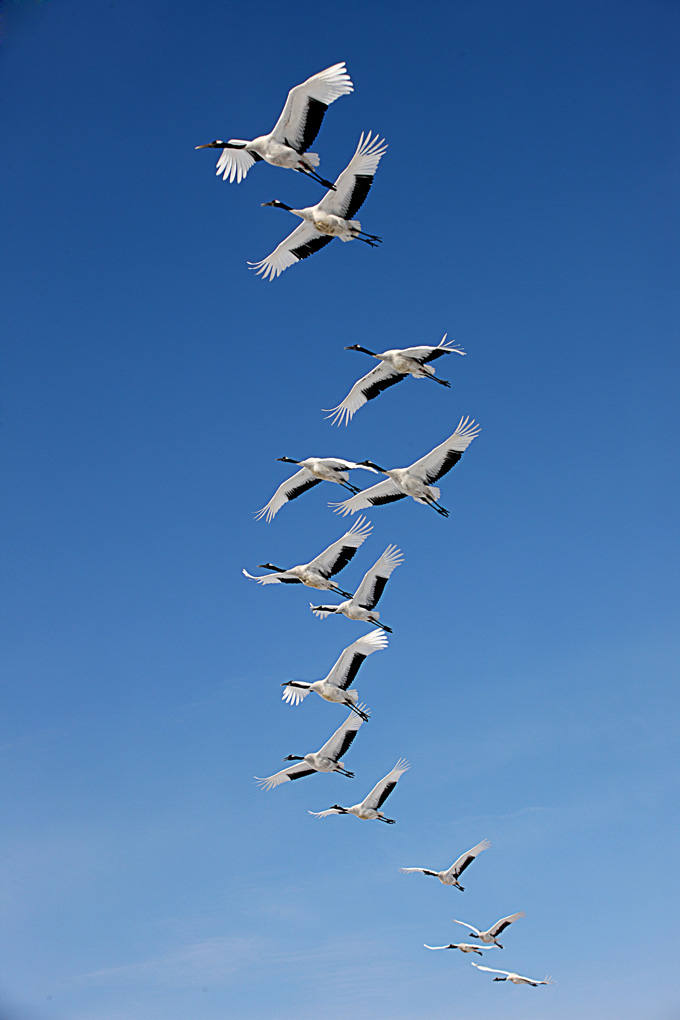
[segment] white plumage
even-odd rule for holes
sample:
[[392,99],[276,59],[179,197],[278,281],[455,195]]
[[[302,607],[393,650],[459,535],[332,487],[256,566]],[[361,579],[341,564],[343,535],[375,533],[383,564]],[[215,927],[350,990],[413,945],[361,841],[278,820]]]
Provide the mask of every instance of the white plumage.
[[369,459],[361,463],[387,475],[387,479],[341,502],[328,504],[344,516],[354,513],[364,508],[396,501],[410,496],[417,502],[430,506],[443,516],[448,516],[448,510],[438,505],[440,490],[431,483],[441,478],[457,464],[463,453],[482,428],[467,417],[461,419],[455,432],[445,441],[417,461],[405,468],[383,469]]
[[554,980],[549,976],[542,980],[533,979],[522,976],[514,972],[510,972],[489,968],[485,966],[476,964],[473,960],[472,965],[483,971],[505,975],[504,977],[497,977],[492,980],[497,981],[509,981],[516,985],[526,984],[534,986],[555,984]]
[[465,922],[454,919],[454,923],[470,928],[470,937],[474,937],[479,938],[481,942],[495,945],[502,949],[504,947],[497,941],[497,936],[503,932],[509,925],[518,919],[526,916],[524,911],[522,911],[503,918],[498,921],[486,931],[481,931],[474,926]]
[[400,759],[392,770],[376,785],[362,802],[351,807],[346,808],[336,804],[330,808],[320,812],[308,812],[314,816],[320,818],[335,814],[346,814],[350,813],[362,820],[378,820],[394,825],[394,820],[385,817],[384,813],[379,809],[394,789],[401,775],[412,766],[406,760]]
[[270,563],[258,564],[259,567],[272,570],[271,574],[260,576],[250,575],[244,568],[243,573],[247,578],[255,580],[261,584],[283,583],[292,584],[300,583],[317,589],[333,591],[349,597],[348,593],[343,592],[331,578],[348,564],[372,530],[372,525],[361,517],[349,531],[310,562],[286,569],[277,567]]
[[369,132],[366,136],[362,133],[357,149],[351,161],[335,182],[334,190],[329,190],[318,204],[301,209],[295,209],[277,200],[262,204],[285,209],[302,219],[303,223],[281,242],[273,252],[260,262],[248,264],[265,278],[272,280],[294,263],[311,255],[338,237],[344,242],[359,239],[372,246],[380,242],[382,238],[362,232],[360,221],[351,219],[362,205],[369,191],[380,159],[386,150],[387,144]]
[[299,461],[286,457],[281,457],[276,460],[299,465],[301,469],[280,485],[270,500],[255,516],[256,520],[264,519],[269,523],[282,506],[323,481],[328,481],[340,484],[351,492],[356,493],[360,491],[357,487],[349,483],[349,471],[358,468],[375,472],[375,470],[364,465],[338,458],[322,458],[312,457]]
[[380,614],[375,608],[393,571],[403,562],[403,556],[396,546],[390,545],[365,575],[353,596],[348,596],[346,601],[336,606],[328,605],[313,606],[310,602],[310,609],[320,620],[331,614],[344,614],[348,619],[371,623],[389,633],[392,629],[379,622]]
[[464,953],[475,953],[483,956],[483,952],[484,951],[498,947],[492,946],[485,946],[479,947],[464,943],[458,944],[450,944],[442,946],[433,947],[423,943],[424,947],[430,950],[440,950],[457,949]]
[[490,840],[484,840],[459,857],[448,870],[437,872],[422,868],[401,868],[400,871],[404,873],[420,872],[427,875],[437,877],[443,884],[457,887],[461,892],[464,891],[458,880],[463,871],[469,866],[479,853],[491,847]]
[[343,61],[323,70],[290,90],[283,110],[272,132],[249,141],[240,139],[218,140],[195,148],[219,148],[223,150],[218,161],[216,173],[225,180],[241,182],[254,162],[263,160],[273,165],[300,171],[315,179],[328,188],[334,186],[321,177],[314,168],[320,164],[318,155],[306,151],[316,138],[328,106],[338,98],[353,91],[353,86]]
[[348,424],[355,413],[368,401],[375,398],[384,390],[398,383],[410,375],[418,379],[428,379],[450,388],[450,383],[435,376],[435,369],[428,363],[453,352],[464,356],[466,352],[452,342],[446,342],[447,333],[437,346],[419,346],[402,349],[391,349],[378,354],[359,345],[354,345],[344,348],[366,353],[382,362],[357,381],[343,401],[334,409],[324,409],[331,412],[326,416],[332,420],[332,424]]
[[365,720],[369,717],[367,711],[362,711],[357,707],[358,693],[354,690],[348,690],[365,658],[374,652],[386,648],[389,641],[382,631],[374,631],[363,636],[349,646],[345,648],[327,676],[320,680],[310,683],[303,681],[292,680],[282,685],[284,689],[282,699],[292,705],[299,705],[311,690],[329,702],[344,704]]
[[340,760],[350,747],[363,721],[359,714],[350,713],[346,720],[317,752],[308,753],[304,756],[289,755],[282,760],[299,762],[269,777],[264,778],[254,777],[262,789],[269,790],[287,781],[292,781],[317,772],[339,772],[351,779],[355,775],[345,769],[344,762]]

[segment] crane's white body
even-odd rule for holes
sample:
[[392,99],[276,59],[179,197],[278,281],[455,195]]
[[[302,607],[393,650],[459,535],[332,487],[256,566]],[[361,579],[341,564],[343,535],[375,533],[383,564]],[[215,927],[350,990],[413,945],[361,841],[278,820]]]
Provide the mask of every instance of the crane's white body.
[[285,686],[282,699],[292,705],[299,705],[309,692],[314,692],[328,702],[343,704],[359,714],[359,710],[356,706],[359,699],[357,691],[347,689],[354,679],[364,659],[376,651],[387,647],[389,641],[382,631],[378,630],[363,636],[346,648],[343,651],[331,670],[325,678],[311,683],[300,681],[289,681]]
[[410,495],[416,502],[431,506],[444,516],[448,516],[448,511],[436,505],[440,497],[440,489],[430,483],[444,476],[461,458],[463,453],[482,429],[467,417],[461,419],[455,432],[445,441],[417,461],[405,468],[383,469],[371,461],[364,462],[387,476],[387,480],[361,492],[340,503],[328,504],[344,516],[354,513],[363,508],[396,501]]
[[392,770],[381,780],[376,785],[362,802],[349,807],[334,806],[321,812],[308,812],[314,816],[320,818],[335,814],[352,814],[361,820],[379,820],[394,825],[394,820],[386,818],[383,812],[379,809],[394,789],[400,776],[412,766],[405,760],[401,758]]
[[276,568],[271,564],[260,564],[260,566],[270,568],[275,572],[261,576],[250,575],[245,569],[241,572],[247,577],[265,585],[275,583],[299,583],[322,590],[340,592],[341,590],[332,579],[333,575],[341,570],[351,559],[372,530],[372,525],[361,517],[354,527],[310,562],[282,570]]
[[315,139],[328,106],[338,98],[353,91],[353,86],[343,61],[323,70],[290,90],[283,111],[271,132],[249,140],[231,139],[227,142],[219,140],[195,148],[219,148],[223,150],[217,163],[216,174],[231,182],[240,183],[256,161],[263,160],[272,165],[306,173],[327,185],[313,170],[320,162],[318,154],[305,151]]
[[316,772],[330,772],[337,771],[353,779],[353,773],[347,771],[341,759],[351,745],[364,720],[358,715],[350,712],[349,716],[322,747],[318,752],[311,752],[303,756],[288,755],[285,760],[296,761],[297,763],[269,777],[263,778],[255,777],[258,784],[262,789],[269,790],[285,782],[298,779]]
[[396,567],[403,563],[403,556],[397,546],[391,545],[384,552],[379,559],[365,575],[353,596],[337,606],[327,605],[315,606],[310,603],[310,610],[321,619],[325,619],[328,615],[341,614],[352,620],[370,623],[389,632],[391,629],[380,623],[380,613],[375,607],[381,596],[387,581]]
[[286,205],[278,200],[262,204],[283,208],[304,221],[264,259],[248,265],[265,279],[273,279],[290,266],[314,253],[337,237],[346,242],[359,238],[373,245],[381,239],[374,235],[362,235],[361,222],[351,218],[363,203],[370,189],[377,166],[387,147],[385,142],[369,132],[366,136],[362,133],[357,149],[349,164],[336,180],[334,187],[314,206],[297,209]]
[[442,884],[447,885],[454,886],[461,891],[464,891],[458,880],[463,871],[469,866],[479,853],[491,847],[490,841],[484,840],[459,857],[449,869],[437,872],[422,868],[400,868],[401,873],[410,873],[419,872],[430,876],[437,877]]
[[521,911],[503,918],[498,921],[486,931],[481,931],[474,926],[465,922],[454,919],[454,922],[471,929],[470,936],[478,938],[483,943],[495,945],[502,949],[502,945],[498,941],[497,936],[516,920],[525,916],[525,912]]
[[301,469],[280,485],[266,505],[254,515],[256,520],[264,519],[269,523],[284,504],[296,498],[309,489],[324,481],[341,484],[352,492],[359,491],[349,484],[349,472],[355,468],[377,472],[365,465],[338,458],[328,458],[310,457],[297,462],[288,457],[276,458],[284,462],[297,464]]
[[378,359],[381,363],[357,381],[343,401],[336,408],[328,409],[332,424],[348,424],[355,413],[368,401],[375,398],[384,390],[403,380],[409,375],[417,379],[429,378],[448,387],[448,382],[435,378],[435,370],[428,362],[435,360],[444,355],[454,353],[465,355],[465,351],[451,342],[446,342],[447,333],[437,346],[420,346],[403,349],[391,349],[378,354],[358,345],[353,345],[344,349],[360,351]]
[[476,964],[473,960],[472,965],[483,971],[505,975],[501,977],[494,978],[495,981],[509,981],[516,985],[529,985],[534,986],[555,984],[554,980],[549,976],[542,980],[533,979],[511,972],[489,968],[485,966]]

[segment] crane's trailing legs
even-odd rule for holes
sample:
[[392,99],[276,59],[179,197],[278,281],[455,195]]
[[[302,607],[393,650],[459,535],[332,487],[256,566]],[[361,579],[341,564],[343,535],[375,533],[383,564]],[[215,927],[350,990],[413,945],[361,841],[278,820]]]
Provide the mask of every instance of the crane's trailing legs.
[[315,171],[306,167],[297,167],[296,169],[300,172],[310,177],[327,188],[333,191],[337,190],[333,183],[323,178]]

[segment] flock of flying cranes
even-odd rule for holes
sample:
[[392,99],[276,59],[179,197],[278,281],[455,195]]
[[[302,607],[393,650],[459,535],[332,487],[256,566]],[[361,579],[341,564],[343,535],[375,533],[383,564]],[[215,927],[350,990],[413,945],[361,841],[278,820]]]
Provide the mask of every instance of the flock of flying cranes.
[[[195,148],[221,148],[216,174],[231,182],[241,182],[255,162],[262,161],[305,174],[329,189],[318,204],[297,210],[276,199],[263,205],[286,209],[303,221],[269,256],[249,266],[265,279],[274,280],[288,267],[321,249],[337,237],[342,241],[360,240],[375,248],[382,238],[362,231],[360,221],[352,219],[368,195],[378,165],[388,146],[377,134],[362,133],[354,156],[333,184],[318,174],[319,155],[307,151],[317,135],[329,104],[354,90],[344,61],[321,71],[290,90],[283,110],[271,133],[248,140],[215,141]],[[349,709],[349,716],[318,751],[283,758],[291,764],[275,774],[255,781],[264,790],[320,772],[336,772],[353,779],[343,760],[370,712],[351,686],[365,658],[387,647],[390,628],[381,622],[377,604],[393,571],[404,561],[400,548],[390,544],[366,574],[354,593],[342,590],[334,578],[353,558],[373,528],[362,515],[349,530],[311,561],[283,569],[271,563],[258,564],[266,575],[242,574],[260,584],[301,584],[342,597],[344,602],[309,607],[319,619],[337,613],[377,628],[346,647],[325,678],[311,682],[293,680],[283,683],[283,701],[298,706],[310,692]],[[369,460],[354,462],[338,458],[277,458],[300,469],[278,487],[267,504],[254,516],[269,523],[283,506],[324,481],[338,484],[351,493],[343,502],[327,504],[343,516],[408,497],[446,517],[449,512],[439,503],[441,491],[435,484],[456,465],[481,428],[465,416],[451,436],[408,467],[386,469]],[[355,344],[344,349],[363,352],[380,363],[355,383],[343,401],[327,413],[333,425],[347,424],[364,404],[409,375],[450,387],[449,382],[437,377],[431,363],[448,354],[466,354],[445,335],[439,343],[377,353]],[[335,804],[324,811],[308,813],[320,819],[335,814],[352,814],[361,819],[395,823],[380,810],[411,764],[401,757],[360,803],[347,807]],[[430,950],[456,949],[466,954],[502,947],[497,937],[525,913],[521,911],[498,920],[486,932],[456,919],[482,947],[465,942],[425,947]],[[425,868],[401,868],[402,873],[421,872],[464,892],[458,879],[479,854],[492,845],[486,839],[460,856],[448,870],[436,872]],[[492,980],[535,986],[554,983],[550,977],[538,980],[472,963],[480,970],[502,975]],[[358,469],[387,477],[363,491],[349,481],[350,473]]]

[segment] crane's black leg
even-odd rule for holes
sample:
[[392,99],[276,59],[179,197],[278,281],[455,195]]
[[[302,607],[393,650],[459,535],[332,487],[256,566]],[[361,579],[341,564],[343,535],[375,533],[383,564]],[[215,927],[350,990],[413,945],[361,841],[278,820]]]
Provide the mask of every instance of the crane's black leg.
[[444,380],[437,377],[433,375],[426,374],[426,375],[422,377],[430,379],[435,382],[448,388],[452,387],[451,386],[450,382]]
[[336,189],[333,183],[324,179],[317,173],[313,170],[308,168],[298,167],[298,171],[307,175],[329,189],[335,191]]

